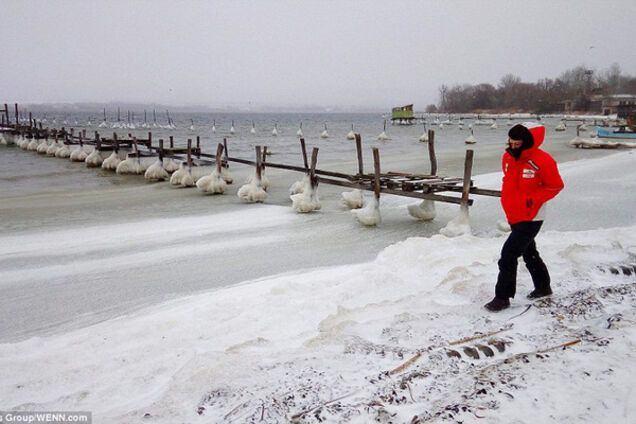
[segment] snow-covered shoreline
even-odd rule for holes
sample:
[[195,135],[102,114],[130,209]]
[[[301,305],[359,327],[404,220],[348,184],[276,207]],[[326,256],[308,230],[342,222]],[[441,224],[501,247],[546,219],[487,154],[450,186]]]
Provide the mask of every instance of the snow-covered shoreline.
[[[630,376],[636,341],[636,276],[611,273],[611,269],[636,263],[636,227],[632,215],[636,201],[632,194],[636,179],[632,152],[625,153],[562,165],[567,191],[549,212],[547,231],[541,233],[537,241],[555,282],[554,299],[529,305],[523,297],[532,285],[525,269],[520,272],[518,294],[512,309],[500,314],[488,314],[480,306],[492,296],[497,259],[504,235],[495,231],[451,238],[440,235],[410,238],[387,247],[371,262],[296,272],[264,278],[177,299],[87,327],[56,335],[0,345],[0,410],[91,410],[97,422],[252,422],[263,418],[263,422],[373,422],[411,422],[474,421],[486,416],[489,422],[629,422],[636,417],[636,388]],[[474,208],[473,221],[495,223],[493,207]],[[497,335],[450,347],[451,341],[506,328]],[[478,344],[490,346],[494,356],[471,357],[466,352]],[[581,342],[564,350],[523,355],[574,340]],[[480,186],[497,183],[497,173],[477,177]],[[448,219],[457,209],[441,209],[442,219]],[[386,372],[406,363],[405,368],[391,375]],[[457,352],[461,358],[448,357],[450,349]],[[565,214],[572,214],[570,232]]]

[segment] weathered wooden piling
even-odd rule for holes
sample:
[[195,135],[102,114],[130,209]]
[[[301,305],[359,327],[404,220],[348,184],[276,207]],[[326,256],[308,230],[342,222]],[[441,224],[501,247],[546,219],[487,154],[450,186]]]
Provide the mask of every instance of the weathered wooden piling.
[[309,169],[307,154],[306,148],[305,139],[301,137],[300,140],[301,147],[301,151],[303,159],[304,166],[306,170]]
[[362,145],[362,141],[360,133],[356,133],[355,136],[356,148],[357,152],[358,170],[358,174],[363,176],[364,172],[363,166]]
[[381,176],[380,169],[380,159],[379,152],[378,148],[373,148],[374,169],[375,173],[374,176],[374,193],[375,197],[379,202],[380,194],[380,174]]
[[435,136],[435,131],[429,128],[428,133],[428,139],[429,137],[428,145],[429,159],[431,164],[431,168],[430,175],[434,176],[437,175],[437,162],[435,150],[434,146]]
[[471,185],[471,178],[473,161],[474,151],[471,149],[467,149],[465,157],[464,171],[461,204],[461,208],[467,212],[469,204],[469,196]]

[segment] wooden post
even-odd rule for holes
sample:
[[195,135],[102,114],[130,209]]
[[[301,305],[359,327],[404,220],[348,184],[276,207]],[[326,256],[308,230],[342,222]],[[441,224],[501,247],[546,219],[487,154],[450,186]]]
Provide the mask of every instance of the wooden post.
[[263,147],[262,156],[261,169],[263,170],[265,169],[267,152],[267,146],[265,146]]
[[319,149],[315,147],[312,149],[311,166],[309,170],[310,182],[312,188],[314,189],[317,187],[318,183],[318,179],[316,176],[315,171],[317,164],[317,158]]
[[152,147],[152,133],[150,132],[148,132],[148,143],[147,147],[150,148]]
[[118,141],[118,137],[116,133],[114,131],[113,135],[114,145],[114,149],[115,153],[118,153],[119,148]]
[[309,169],[309,165],[308,163],[306,147],[304,138],[300,138],[301,147],[302,157],[303,155],[304,166],[306,170]]
[[171,150],[173,147],[174,149],[174,143],[173,136],[169,136],[169,142]]
[[15,103],[15,114],[16,126],[19,126],[19,114],[18,105],[19,104]]
[[191,148],[192,150],[192,141],[193,140],[189,139],[187,141],[187,163],[190,168],[192,165]]
[[29,125],[30,127],[34,127],[32,113],[33,112],[29,112]]
[[461,203],[461,209],[468,212],[469,200],[469,193],[471,185],[471,179],[473,160],[474,152],[471,148],[466,151],[465,161],[463,183]]
[[225,155],[226,163],[226,167],[229,168],[229,156],[227,144],[227,138],[224,138],[223,141]]
[[199,158],[201,157],[200,154],[201,153],[200,146],[200,136],[197,135],[196,140],[197,157]]
[[576,135],[578,138],[580,134],[580,130],[581,124],[577,124],[576,129]]
[[219,143],[218,142],[217,149],[215,159],[215,161],[216,171],[219,176],[221,173],[222,160],[222,156],[224,148],[223,144]]
[[159,160],[162,161],[163,161],[163,145],[164,141],[165,140],[161,139],[159,141],[159,147],[158,151],[159,155]]
[[82,133],[80,133],[79,138],[79,142],[80,148],[83,148],[83,137]]
[[262,157],[261,152],[261,146],[257,146],[255,147],[256,153],[256,177],[259,185],[260,185],[261,179],[261,161]]
[[431,168],[430,175],[435,176],[437,175],[437,161],[434,147],[435,131],[429,128],[428,133],[429,140],[428,143],[429,157],[431,164]]
[[363,167],[362,145],[362,141],[361,137],[359,133],[356,133],[355,136],[356,147],[357,151],[358,169],[358,174],[362,176],[364,172]]
[[375,173],[374,184],[374,194],[377,201],[379,202],[380,196],[380,161],[379,152],[378,148],[373,148],[374,169]]
[[135,157],[137,157],[139,163],[140,157],[137,142],[137,141],[136,137],[133,137],[133,146],[135,154]]
[[6,124],[8,125],[10,124],[9,113],[8,104],[5,103],[4,106],[4,113],[6,117]]

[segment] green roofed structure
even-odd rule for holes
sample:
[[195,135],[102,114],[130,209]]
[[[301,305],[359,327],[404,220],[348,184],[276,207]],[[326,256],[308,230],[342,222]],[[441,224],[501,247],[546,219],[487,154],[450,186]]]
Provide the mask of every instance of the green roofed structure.
[[408,105],[395,107],[392,110],[392,117],[391,119],[393,124],[407,125],[411,125],[415,123],[415,118],[413,110],[413,104]]

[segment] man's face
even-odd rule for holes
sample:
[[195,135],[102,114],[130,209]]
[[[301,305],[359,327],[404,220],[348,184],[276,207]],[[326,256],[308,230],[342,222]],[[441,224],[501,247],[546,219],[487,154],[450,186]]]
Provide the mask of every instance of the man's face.
[[523,141],[521,140],[515,140],[511,138],[509,138],[508,141],[509,144],[512,149],[520,149],[522,145]]

